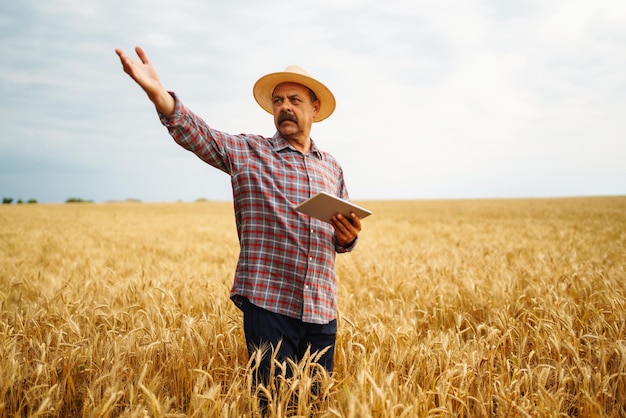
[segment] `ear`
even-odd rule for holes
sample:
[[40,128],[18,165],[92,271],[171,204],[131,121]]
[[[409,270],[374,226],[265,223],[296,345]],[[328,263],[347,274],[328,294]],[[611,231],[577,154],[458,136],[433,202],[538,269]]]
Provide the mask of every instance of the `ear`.
[[317,117],[321,108],[321,103],[319,99],[318,99],[312,104],[313,106],[313,117]]

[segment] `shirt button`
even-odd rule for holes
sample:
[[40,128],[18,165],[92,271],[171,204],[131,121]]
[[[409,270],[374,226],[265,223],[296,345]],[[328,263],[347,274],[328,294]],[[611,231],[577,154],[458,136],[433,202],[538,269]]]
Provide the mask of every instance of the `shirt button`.
[[309,260],[312,261],[313,259],[312,255],[310,258],[309,256]]
[[307,284],[304,286],[305,290],[308,290],[309,289],[309,285]]

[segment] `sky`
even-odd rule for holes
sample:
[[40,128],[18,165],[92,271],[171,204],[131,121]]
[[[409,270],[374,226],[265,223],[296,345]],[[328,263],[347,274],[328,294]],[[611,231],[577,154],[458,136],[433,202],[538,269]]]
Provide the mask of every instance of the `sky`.
[[252,86],[259,77],[295,64],[302,67],[332,89],[338,104],[333,116],[313,126],[312,137],[319,147],[333,154],[341,162],[352,200],[514,198],[614,195],[626,195],[626,3],[622,0],[387,0],[322,0],[315,2],[264,0],[219,1],[179,0],[22,0],[0,4],[0,196],[51,204],[77,198],[99,202],[132,199],[159,202],[232,199],[230,178],[174,143],[142,90],[124,73],[114,50],[119,47],[134,55],[134,46],[142,46],[160,73],[162,84],[212,127],[230,133],[274,135],[273,119],[253,99]]

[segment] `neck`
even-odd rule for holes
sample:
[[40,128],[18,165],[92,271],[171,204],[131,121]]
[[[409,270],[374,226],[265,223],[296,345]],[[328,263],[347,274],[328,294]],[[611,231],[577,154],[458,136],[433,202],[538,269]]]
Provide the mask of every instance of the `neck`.
[[302,136],[301,137],[289,136],[282,136],[286,141],[296,149],[304,154],[308,153],[311,149],[311,143],[310,137],[306,137]]

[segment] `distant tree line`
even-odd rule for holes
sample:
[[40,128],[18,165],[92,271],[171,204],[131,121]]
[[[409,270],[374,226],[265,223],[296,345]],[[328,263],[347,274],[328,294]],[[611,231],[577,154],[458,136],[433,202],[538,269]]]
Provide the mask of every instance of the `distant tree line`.
[[[66,199],[65,203],[94,203],[94,200],[87,200],[80,198],[75,197],[71,197]],[[38,203],[37,199],[29,199],[24,201],[20,198],[14,203],[19,204],[36,204]],[[8,197],[2,197],[2,204],[9,205],[13,203],[15,199]],[[198,198],[195,202],[209,202],[210,200],[206,198]],[[137,199],[127,199],[126,202],[141,202],[141,200]]]
[[[66,199],[65,203],[93,203],[93,200],[85,200],[81,198],[78,198],[73,197]],[[16,204],[24,204],[22,203],[31,204],[36,204],[39,202],[35,199],[29,199],[24,202],[21,198],[16,201]],[[2,204],[8,205],[13,203],[14,199],[9,197],[3,197],[2,200]]]
[[81,198],[78,198],[73,197],[66,199],[65,203],[93,203],[93,200],[85,200]]
[[[16,204],[21,204],[25,203],[29,204],[34,204],[38,203],[36,199],[29,199],[25,202],[24,202],[21,198],[16,201]],[[2,200],[2,204],[12,204],[14,199],[13,198],[9,198],[5,197]]]

